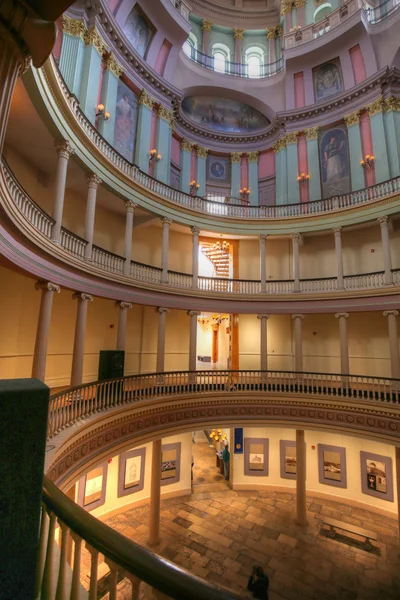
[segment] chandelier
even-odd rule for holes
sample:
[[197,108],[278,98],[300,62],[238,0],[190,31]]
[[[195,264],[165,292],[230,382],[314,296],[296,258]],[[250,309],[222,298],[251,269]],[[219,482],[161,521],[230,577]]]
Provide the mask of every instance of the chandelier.
[[227,441],[227,434],[222,434],[222,429],[214,429],[216,428],[212,429],[210,436],[209,436],[211,441],[219,442],[219,441],[223,442]]

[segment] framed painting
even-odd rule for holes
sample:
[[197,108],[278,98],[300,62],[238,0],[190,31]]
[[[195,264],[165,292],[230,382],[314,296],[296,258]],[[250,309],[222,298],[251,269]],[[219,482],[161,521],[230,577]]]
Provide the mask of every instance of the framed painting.
[[230,161],[226,158],[208,155],[207,160],[207,180],[215,182],[226,183],[230,177]]
[[343,83],[343,76],[339,56],[325,63],[313,68],[312,72],[313,76],[314,94],[316,103],[326,100],[335,95],[343,91],[344,88]]
[[336,487],[347,488],[346,450],[344,447],[340,447],[323,444],[318,444],[319,483],[330,485]]
[[296,454],[296,442],[287,440],[280,440],[280,474],[281,478],[290,479],[296,479],[296,465],[297,461]]
[[172,484],[180,481],[181,442],[175,443],[162,445],[161,454],[161,486]]
[[394,501],[393,480],[393,475],[392,458],[363,451],[362,451],[360,452],[361,468],[361,475],[362,493],[366,494],[392,502]]
[[92,510],[104,504],[106,496],[107,481],[108,463],[104,462],[80,478],[78,489],[78,504],[88,511]]
[[132,163],[134,154],[138,107],[138,99],[136,95],[123,81],[119,80],[117,91],[117,101],[115,109],[115,118],[113,142],[113,146],[117,152],[127,160]]
[[327,198],[338,195],[349,193],[351,189],[349,154],[347,132],[345,126],[337,126],[320,132],[319,137],[319,149],[321,180],[323,198]]
[[141,491],[144,486],[145,463],[146,455],[146,448],[140,448],[121,453],[119,460],[118,493],[118,497],[120,497]]
[[269,448],[269,440],[265,438],[244,438],[244,474],[251,476],[268,476]]
[[148,48],[154,32],[154,29],[152,25],[138,5],[136,5],[129,14],[123,28],[123,32],[132,46],[141,57],[144,57]]

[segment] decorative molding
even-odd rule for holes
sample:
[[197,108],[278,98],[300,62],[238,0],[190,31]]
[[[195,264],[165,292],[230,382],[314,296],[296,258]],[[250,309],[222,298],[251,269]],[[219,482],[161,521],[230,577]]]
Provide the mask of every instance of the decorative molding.
[[128,212],[134,212],[134,209],[138,207],[138,204],[137,204],[131,200],[127,200],[124,202],[127,213]]
[[240,152],[232,152],[234,153],[230,153],[230,159],[231,163],[241,163],[242,153]]
[[77,299],[81,301],[86,301],[93,302],[93,296],[87,293],[75,292],[72,296],[73,299]]
[[209,151],[210,150],[201,146],[197,146],[196,151],[197,156],[199,157],[206,158]]
[[107,51],[107,46],[100,35],[95,26],[91,29],[85,31],[82,38],[86,46],[87,45],[92,45],[96,49],[100,56],[103,56]]
[[53,292],[60,293],[60,286],[51,282],[39,281],[35,283],[35,289],[38,290],[45,290],[49,292]]
[[168,109],[160,104],[157,113],[158,118],[160,118],[168,122],[170,128],[173,129],[174,120],[174,116],[173,111]]
[[163,227],[168,227],[172,224],[173,220],[167,217],[161,217],[160,219]]
[[133,306],[133,304],[128,302],[122,301],[116,301],[115,304],[115,306],[121,309],[131,309]]
[[378,217],[377,220],[381,227],[388,227],[389,219],[389,217],[387,216],[380,216],[382,217]]
[[111,71],[116,77],[118,79],[121,77],[124,72],[124,70],[122,66],[116,61],[115,57],[111,51],[103,60],[103,64],[105,69]]
[[142,90],[139,96],[139,105],[142,105],[152,110],[155,103],[155,99],[150,96],[145,89],[142,89]]
[[201,315],[201,311],[189,310],[186,312],[187,316],[193,317],[197,317]]
[[75,151],[71,145],[69,141],[61,141],[55,140],[54,143],[57,153],[58,157],[61,157],[67,159],[68,161],[70,157]]
[[387,98],[384,101],[383,112],[385,113],[395,111],[400,111],[400,98],[397,98],[392,96]]
[[261,320],[264,319],[268,320],[270,317],[270,315],[268,314],[258,314],[257,317],[257,319]]
[[282,0],[281,5],[281,16],[284,16],[292,11],[295,6],[295,2],[292,0]]
[[286,148],[286,137],[284,136],[280,138],[276,141],[276,142],[272,147],[273,150],[275,154],[277,154],[282,150]]
[[347,127],[349,127],[360,123],[360,117],[361,109],[358,109],[343,117],[345,123]]
[[202,30],[207,32],[211,32],[211,31],[213,24],[211,21],[208,21],[204,19],[202,21]]
[[238,28],[234,28],[233,30],[233,34],[234,40],[243,40],[245,29]]
[[349,318],[349,313],[345,312],[343,313],[337,313],[335,314],[335,318],[340,319],[338,318],[344,317],[345,319]]
[[297,145],[298,139],[299,131],[295,131],[293,132],[289,132],[285,134],[286,145],[295,144]]
[[283,29],[281,25],[275,25],[274,27],[270,28],[266,28],[266,33],[267,39],[276,39],[280,38],[283,34]]
[[258,163],[259,159],[259,151],[253,151],[251,152],[247,152],[247,159],[249,163]]
[[315,126],[304,130],[305,137],[307,141],[316,140],[318,139],[320,127],[319,126]]
[[300,233],[296,232],[294,234],[293,232],[290,236],[293,242],[299,242],[301,238],[301,237]]
[[68,15],[62,14],[62,32],[70,35],[75,37],[79,37],[83,38],[87,30],[85,24],[83,20],[74,19],[67,16]]
[[305,317],[305,315],[303,314],[294,314],[292,316],[291,314],[291,318],[294,319],[292,320],[299,319],[303,320]]
[[166,314],[170,313],[170,309],[169,308],[161,307],[157,307],[156,309],[155,307],[155,312],[158,312],[156,313],[161,314],[166,313]]
[[297,10],[297,8],[301,8],[305,6],[307,4],[307,0],[294,0],[294,6]]
[[383,314],[384,317],[388,317],[388,316],[392,315],[396,317],[399,315],[399,311],[397,310],[391,310],[389,311],[384,311]]
[[384,101],[382,96],[381,96],[374,101],[366,106],[366,109],[370,117],[383,112],[384,106]]
[[191,141],[187,139],[183,139],[181,142],[180,147],[182,151],[190,152],[191,153],[193,149],[193,145],[194,145]]
[[85,177],[89,188],[92,188],[96,189],[102,184],[102,180],[95,174],[89,174]]
[[190,228],[193,235],[199,235],[200,233],[200,228],[193,226]]
[[333,232],[335,237],[341,237],[341,233],[343,228],[341,227],[335,227],[337,228],[333,228],[332,231]]

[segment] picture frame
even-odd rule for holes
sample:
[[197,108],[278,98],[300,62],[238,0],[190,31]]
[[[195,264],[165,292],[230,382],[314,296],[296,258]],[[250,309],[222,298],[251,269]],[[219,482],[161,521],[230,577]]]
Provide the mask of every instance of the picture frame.
[[360,451],[361,475],[361,485],[362,493],[394,503],[393,474],[393,463],[392,458],[364,451]]
[[101,506],[105,503],[107,484],[108,464],[107,460],[96,467],[80,478],[78,488],[78,505],[88,511],[90,511]]
[[296,480],[296,441],[280,440],[280,474],[281,478],[288,479]]
[[244,475],[251,476],[268,476],[269,472],[269,439],[265,438],[244,438]]
[[327,100],[340,93],[344,90],[343,76],[341,64],[339,57],[336,57],[316,66],[312,70],[315,103]]
[[179,482],[180,480],[181,452],[181,442],[176,442],[178,443],[163,444],[161,448],[161,486],[164,486]]
[[319,480],[321,484],[333,486],[334,487],[347,488],[346,448],[324,444],[318,444],[318,458]]
[[121,453],[119,460],[118,487],[118,497],[121,497],[139,492],[144,488],[145,465],[146,457],[146,448],[141,448],[137,449],[134,449]]

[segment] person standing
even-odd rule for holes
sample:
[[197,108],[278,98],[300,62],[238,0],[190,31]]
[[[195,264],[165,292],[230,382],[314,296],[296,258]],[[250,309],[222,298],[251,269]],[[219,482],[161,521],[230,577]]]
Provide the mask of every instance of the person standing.
[[250,576],[247,589],[253,592],[253,598],[260,600],[268,600],[268,596],[269,578],[264,572],[262,566],[253,566],[252,573]]
[[224,472],[225,480],[229,480],[230,460],[230,454],[228,445],[227,442],[224,446],[224,449],[222,453],[222,458],[224,465]]

